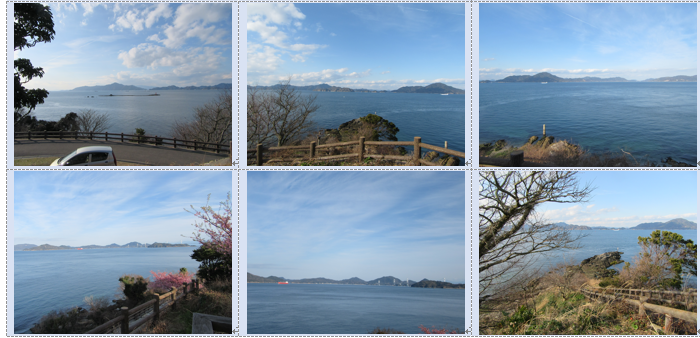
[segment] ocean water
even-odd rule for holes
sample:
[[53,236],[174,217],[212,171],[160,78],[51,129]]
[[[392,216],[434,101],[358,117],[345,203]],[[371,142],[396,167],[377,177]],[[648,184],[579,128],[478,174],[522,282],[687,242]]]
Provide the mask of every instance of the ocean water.
[[697,83],[668,83],[640,82],[635,83],[484,83],[479,85],[479,143],[490,142],[503,139],[514,145],[522,145],[531,135],[542,136],[542,125],[546,124],[547,135],[571,141],[597,153],[610,152],[621,154],[620,148],[631,153],[638,159],[646,158],[657,163],[668,157],[691,164],[696,163],[697,141]]
[[292,284],[282,285],[266,283],[247,283],[247,334],[365,334],[378,327],[400,330],[408,334],[420,334],[419,326],[465,330],[465,289],[432,289],[405,287],[353,285],[311,284]]
[[93,109],[100,113],[107,113],[110,118],[111,126],[107,131],[111,133],[118,133],[133,134],[136,128],[143,128],[147,135],[153,135],[171,137],[171,131],[175,121],[189,121],[193,120],[194,109],[217,99],[223,90],[173,90],[155,91],[161,96],[120,96],[106,97],[98,95],[146,95],[154,93],[154,91],[144,91],[51,91],[44,104],[38,105],[32,114],[39,120],[56,121],[71,112],[79,113],[82,109]]
[[312,119],[322,129],[335,129],[345,122],[374,113],[394,123],[399,129],[397,136],[399,141],[413,141],[413,137],[420,136],[423,143],[443,147],[446,140],[448,144],[448,149],[465,152],[465,95],[412,94],[406,93],[386,93],[324,92],[302,91],[302,95],[316,95],[316,103],[321,107],[312,115]]
[[[623,261],[633,264],[635,256],[637,256],[641,250],[638,241],[638,237],[649,237],[654,230],[622,230],[618,231],[602,230],[586,230],[584,231],[572,231],[572,235],[576,235],[580,234],[586,236],[579,241],[582,248],[575,250],[563,250],[553,254],[549,255],[542,259],[542,263],[545,267],[549,266],[553,266],[560,262],[567,263],[572,261],[576,264],[580,264],[582,260],[607,252],[618,251],[625,253],[621,257]],[[691,239],[697,244],[697,230],[669,230],[670,231],[682,235],[684,239]],[[612,267],[612,268],[620,270],[625,263],[621,263]]]
[[[119,290],[119,278],[125,274],[136,274],[145,277],[152,276],[150,272],[176,272],[184,266],[190,272],[196,272],[200,263],[188,257],[196,247],[184,247],[180,248],[134,248],[44,251],[14,251],[14,333],[29,333],[29,329],[44,315],[53,310],[59,310],[77,306],[86,307],[82,300],[87,296],[92,295],[96,297],[106,296],[112,299],[123,295]],[[12,309],[12,303],[7,305]]]

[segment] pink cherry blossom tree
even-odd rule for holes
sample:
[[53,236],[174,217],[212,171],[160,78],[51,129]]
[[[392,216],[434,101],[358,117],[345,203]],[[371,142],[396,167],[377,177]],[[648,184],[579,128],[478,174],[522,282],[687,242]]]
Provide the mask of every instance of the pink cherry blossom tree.
[[220,202],[219,210],[215,211],[209,204],[210,195],[208,196],[206,205],[202,207],[198,210],[191,206],[191,213],[200,220],[194,224],[197,229],[191,238],[195,240],[205,247],[210,248],[225,256],[231,257],[232,253],[232,209],[231,194],[229,193],[225,202]]

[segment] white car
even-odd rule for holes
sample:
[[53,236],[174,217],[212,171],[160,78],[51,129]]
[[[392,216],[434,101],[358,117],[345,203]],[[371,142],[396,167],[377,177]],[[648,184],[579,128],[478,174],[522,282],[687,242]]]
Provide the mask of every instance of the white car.
[[79,148],[75,151],[54,161],[50,166],[117,166],[117,160],[111,147],[107,146],[90,146]]

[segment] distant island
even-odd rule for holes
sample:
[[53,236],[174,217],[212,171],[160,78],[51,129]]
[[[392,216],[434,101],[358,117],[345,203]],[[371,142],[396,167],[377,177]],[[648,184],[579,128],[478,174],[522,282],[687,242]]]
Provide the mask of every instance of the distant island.
[[387,276],[375,279],[369,281],[365,281],[357,277],[341,280],[335,280],[322,277],[314,278],[308,278],[293,280],[275,276],[262,277],[247,272],[247,283],[272,283],[287,282],[290,284],[330,284],[353,285],[365,285],[388,286],[404,286],[427,288],[445,288],[464,289],[466,284],[454,284],[446,282],[432,281],[424,279],[419,282],[410,280],[404,281],[392,276]]
[[63,250],[89,249],[122,248],[135,248],[139,247],[154,248],[177,247],[194,247],[194,245],[180,244],[160,243],[156,242],[152,244],[144,244],[137,242],[131,242],[123,245],[113,244],[103,246],[97,245],[89,245],[74,247],[63,245],[56,246],[48,244],[39,245],[29,244],[18,244],[14,246],[14,251],[40,251]]
[[545,82],[549,83],[562,82],[697,82],[697,75],[687,76],[682,75],[670,77],[665,77],[653,79],[647,79],[642,81],[628,80],[620,77],[606,78],[593,77],[573,78],[562,78],[547,72],[542,72],[534,75],[519,75],[509,76],[500,80],[481,80],[480,83],[506,83],[529,82]]
[[642,223],[635,226],[636,227],[624,228],[606,227],[600,226],[594,227],[568,224],[562,221],[554,224],[558,229],[565,230],[697,230],[697,223],[686,220],[687,219],[678,218],[677,219],[673,219],[666,222],[660,222]]
[[173,85],[165,87],[155,87],[148,89],[143,88],[131,85],[125,85],[117,83],[112,83],[112,84],[101,86],[83,86],[72,89],[72,91],[105,91],[128,90],[196,90],[226,89],[232,89],[232,83],[221,83],[216,85],[210,86],[196,86],[178,87]]
[[[354,89],[342,87],[331,86],[327,84],[323,84],[306,86],[296,86],[290,85],[290,88],[297,90],[304,91],[331,92],[354,92],[377,93],[417,93],[440,94],[465,95],[465,90],[460,89],[449,86],[442,83],[434,83],[426,86],[406,86],[392,91],[382,90],[358,89]],[[271,86],[248,86],[247,89],[272,90],[278,89],[283,86],[279,84]]]

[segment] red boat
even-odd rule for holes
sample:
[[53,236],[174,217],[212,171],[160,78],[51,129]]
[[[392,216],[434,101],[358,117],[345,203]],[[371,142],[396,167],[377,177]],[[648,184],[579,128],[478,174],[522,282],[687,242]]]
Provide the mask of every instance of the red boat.
[[83,248],[78,248],[75,250],[83,250]]
[[283,281],[285,282],[278,282],[278,284],[289,284],[289,282],[287,281]]

